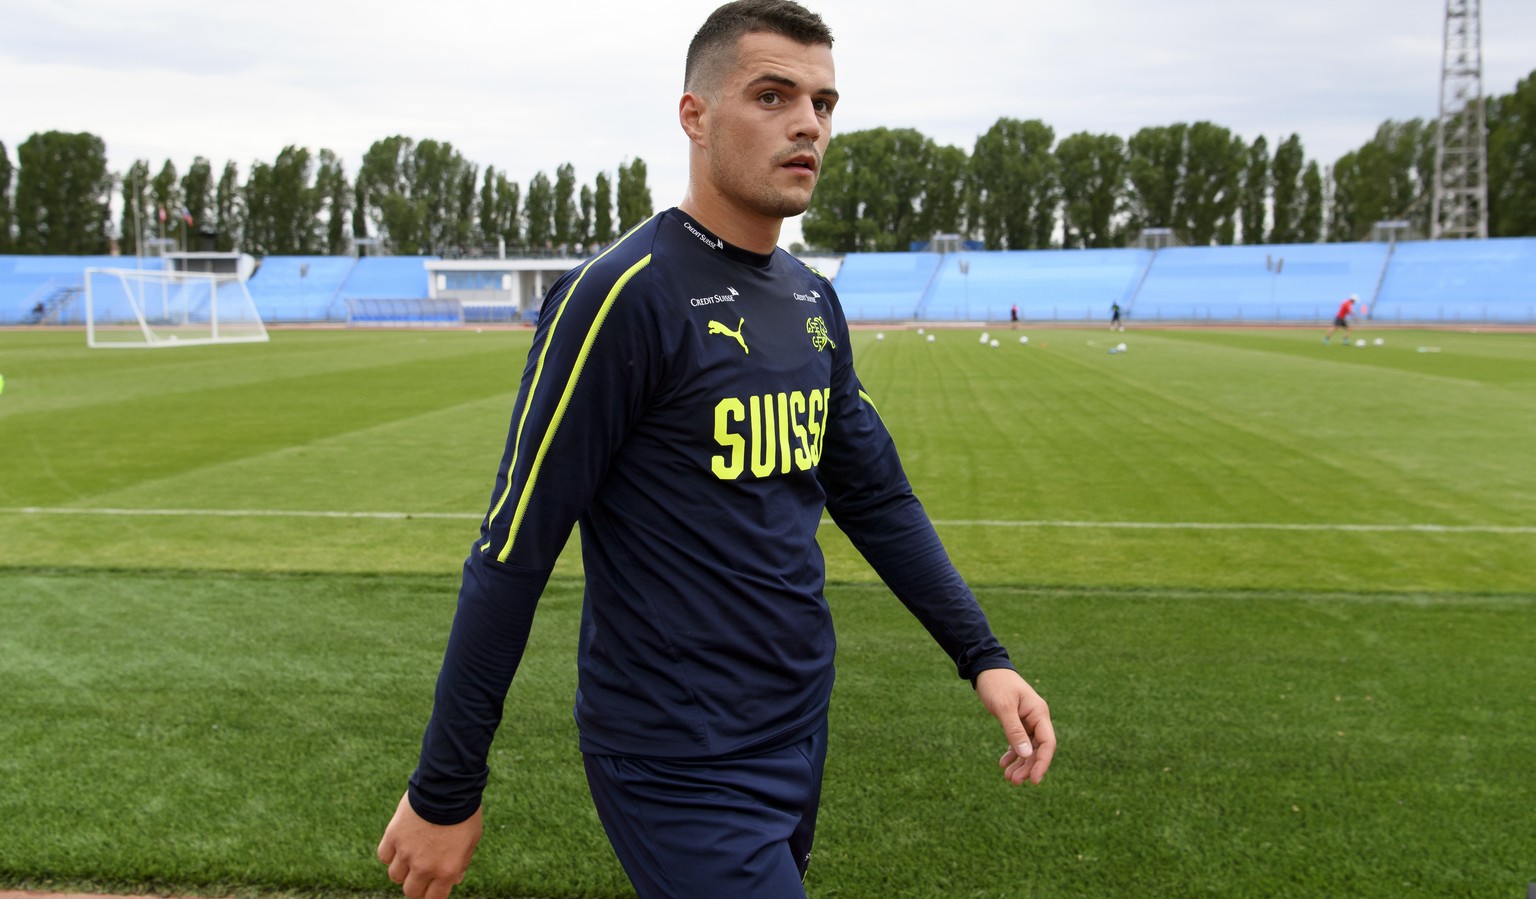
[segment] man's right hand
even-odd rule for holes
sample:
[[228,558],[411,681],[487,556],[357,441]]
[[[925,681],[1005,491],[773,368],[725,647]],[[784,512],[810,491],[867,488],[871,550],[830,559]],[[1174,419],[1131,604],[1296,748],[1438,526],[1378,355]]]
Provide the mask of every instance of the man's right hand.
[[447,899],[453,887],[462,881],[482,834],[483,826],[481,809],[477,808],[471,817],[456,825],[437,825],[423,819],[412,809],[407,793],[401,800],[377,848],[377,857],[387,866],[390,879],[400,885],[408,899]]

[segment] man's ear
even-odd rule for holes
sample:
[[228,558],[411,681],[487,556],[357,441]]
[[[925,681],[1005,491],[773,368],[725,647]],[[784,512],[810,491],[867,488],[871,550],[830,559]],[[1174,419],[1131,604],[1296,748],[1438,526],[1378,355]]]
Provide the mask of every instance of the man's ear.
[[708,104],[704,98],[694,92],[684,92],[679,104],[679,118],[682,128],[691,141],[702,146],[706,132],[706,120],[708,113]]

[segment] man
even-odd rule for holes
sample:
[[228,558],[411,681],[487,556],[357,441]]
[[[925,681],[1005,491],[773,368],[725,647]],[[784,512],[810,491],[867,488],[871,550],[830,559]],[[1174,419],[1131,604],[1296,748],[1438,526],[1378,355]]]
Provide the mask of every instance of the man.
[[377,851],[407,896],[443,899],[462,877],[479,838],[487,753],[544,584],[575,520],[580,523],[586,579],[575,711],[593,802],[618,857],[641,897],[800,897],[819,803],[834,645],[815,533],[824,508],[953,659],[1005,732],[1004,776],[1012,783],[1041,782],[1056,742],[1045,703],[1015,671],[911,492],[888,433],[852,369],[848,328],[829,281],[776,247],[783,219],[808,208],[837,104],[830,33],[819,17],[788,0],[739,0],[713,12],[690,45],[679,115],[690,144],[688,189],[679,207],[659,213],[552,287],[525,370],[489,512],[469,557],[419,764]]
[[1124,326],[1122,322],[1122,311],[1118,302],[1113,302],[1111,308],[1111,321],[1108,329],[1115,330],[1124,331]]
[[1351,294],[1341,305],[1337,312],[1332,325],[1322,340],[1325,345],[1329,344],[1332,336],[1338,329],[1343,329],[1345,338],[1343,346],[1350,346],[1350,326],[1349,319],[1356,316],[1355,306],[1358,302],[1357,294]]

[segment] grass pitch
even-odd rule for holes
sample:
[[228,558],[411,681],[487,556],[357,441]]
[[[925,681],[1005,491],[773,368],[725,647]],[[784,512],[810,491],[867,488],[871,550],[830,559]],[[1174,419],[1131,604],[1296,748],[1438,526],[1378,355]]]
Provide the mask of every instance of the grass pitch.
[[[808,889],[812,896],[1508,896],[1536,879],[1536,718],[1536,464],[1536,339],[1529,335],[1383,331],[1384,346],[1323,347],[1315,330],[1079,331],[1002,328],[992,349],[973,331],[855,333],[859,372],[897,438],[911,480],[1021,668],[1051,701],[1063,747],[1044,787],[1016,791],[995,773],[999,736],[939,652],[830,525],[822,532],[841,644],[828,787]],[[529,333],[276,331],[271,344],[89,352],[78,333],[0,333],[0,795],[0,886],[146,887],[181,893],[387,894],[394,889],[370,854],[414,760],[453,606],[458,567],[487,504]],[[485,840],[462,893],[491,896],[625,896],[628,889],[589,806],[569,714],[581,571],[573,545],[545,597],[494,755]]]

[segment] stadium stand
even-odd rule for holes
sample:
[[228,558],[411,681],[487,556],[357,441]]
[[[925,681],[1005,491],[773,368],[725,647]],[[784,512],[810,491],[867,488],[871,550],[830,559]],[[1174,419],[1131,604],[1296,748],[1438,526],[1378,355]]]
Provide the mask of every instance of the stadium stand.
[[[1116,301],[1133,321],[1326,322],[1344,297],[1356,293],[1366,304],[1370,319],[1384,323],[1459,324],[1536,322],[1536,238],[1144,249],[866,253],[845,255],[833,278],[850,321],[1006,321],[1014,303],[1026,321],[1103,321]],[[247,283],[262,319],[268,322],[347,321],[351,310],[382,314],[379,301],[401,301],[428,314],[421,323],[444,323],[441,311],[429,307],[428,256],[389,257],[268,256]],[[83,289],[85,268],[165,268],[160,257],[0,256],[0,325],[83,324]]]
[[52,324],[83,324],[84,301],[80,298],[84,287],[84,273],[87,268],[130,268],[163,269],[163,262],[158,258],[136,259],[132,257],[108,256],[17,256],[0,256],[0,325],[32,324],[40,321]]
[[340,289],[341,299],[421,299],[430,296],[425,262],[439,258],[435,256],[400,256],[396,257],[365,257],[358,259]]
[[1536,238],[1497,238],[1477,241],[1421,241],[1398,243],[1379,295],[1369,313],[1372,320],[1385,322],[1466,323],[1536,323]]
[[1217,247],[1175,247],[1158,250],[1142,285],[1127,311],[1132,320],[1309,321],[1330,319],[1344,298],[1354,293],[1369,303],[1388,263],[1390,245],[1383,243],[1319,244]]
[[929,283],[943,257],[935,253],[862,253],[845,256],[834,282],[846,315],[850,320],[869,321],[909,320],[916,317]]
[[1376,321],[1412,323],[1536,323],[1536,237],[1479,240],[1311,244],[1131,249],[852,254],[846,257],[834,283],[851,320],[1004,321],[1015,302],[1024,320],[1101,321],[1108,318],[1110,303],[1118,302],[1131,321],[1327,322],[1346,296],[1357,294]]
[[1127,305],[1154,254],[1137,248],[1092,251],[1062,250],[961,253],[946,255],[921,305],[919,317],[924,320],[996,321],[1009,319],[1012,305],[1017,304],[1022,320],[1107,320],[1111,303]]
[[349,256],[268,256],[263,259],[247,285],[261,318],[267,323],[284,322],[338,320],[345,317],[346,308],[339,298],[340,289],[358,260]]

